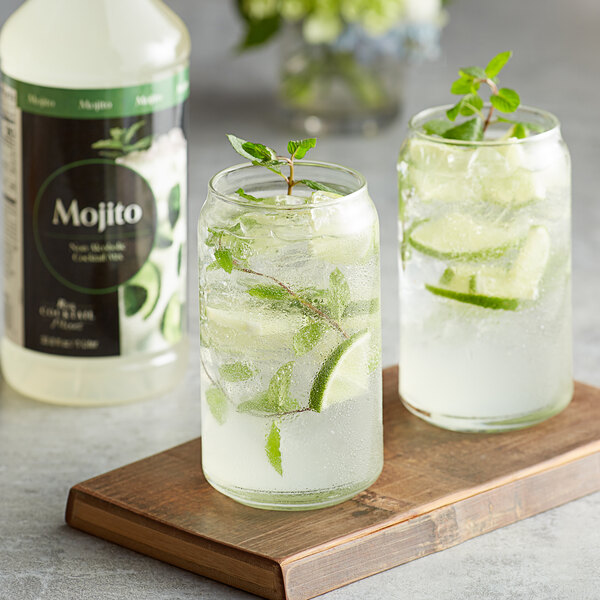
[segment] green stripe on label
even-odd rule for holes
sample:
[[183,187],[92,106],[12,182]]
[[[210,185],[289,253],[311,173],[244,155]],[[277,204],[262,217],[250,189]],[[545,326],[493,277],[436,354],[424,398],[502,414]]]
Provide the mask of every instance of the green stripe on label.
[[184,102],[189,97],[189,69],[185,68],[167,78],[143,85],[109,89],[71,89],[40,86],[15,80],[3,74],[3,82],[16,89],[18,107],[25,112],[55,117],[78,119],[103,119],[143,115],[166,109]]

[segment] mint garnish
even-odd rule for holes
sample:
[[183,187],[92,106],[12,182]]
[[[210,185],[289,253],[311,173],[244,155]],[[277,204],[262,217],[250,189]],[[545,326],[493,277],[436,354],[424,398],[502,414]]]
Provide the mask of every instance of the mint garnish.
[[283,475],[281,451],[280,449],[281,439],[280,431],[276,423],[274,421],[267,436],[265,448],[266,454],[269,462],[280,475]]
[[228,405],[227,398],[222,390],[216,386],[210,386],[207,390],[205,395],[207,404],[212,415],[219,424],[223,425],[226,421],[228,410]]
[[219,368],[219,372],[223,380],[229,382],[239,382],[251,379],[256,375],[255,371],[247,364],[243,362],[237,362],[233,363],[225,364]]
[[[294,186],[302,184],[312,189],[333,193],[339,193],[337,190],[325,184],[307,179],[295,180],[294,175],[295,160],[304,158],[308,151],[316,146],[316,138],[310,138],[299,140],[292,140],[288,142],[287,147],[289,157],[278,155],[275,150],[261,143],[247,141],[232,134],[226,134],[235,151],[243,157],[250,160],[252,164],[265,167],[283,178],[287,184],[287,194],[291,196]],[[239,188],[236,193],[245,199],[254,201],[259,199],[245,192],[243,188]],[[289,167],[289,175],[283,174],[282,167]]]
[[315,321],[301,328],[293,337],[293,345],[294,351],[297,356],[301,356],[309,352],[321,339],[325,331],[325,324],[321,321]]
[[347,280],[338,267],[330,274],[329,280],[330,284],[329,293],[329,300],[328,304],[333,317],[337,320],[341,320],[346,308],[350,302],[350,289]]
[[277,370],[271,379],[267,390],[259,394],[254,398],[238,405],[237,410],[240,412],[252,413],[260,416],[285,415],[303,410],[299,408],[298,402],[290,396],[289,389],[291,384],[294,362],[292,361],[285,364]]
[[[483,140],[486,132],[491,124],[501,122],[510,123],[512,126],[506,134],[506,138],[514,137],[523,138],[529,135],[533,131],[539,131],[539,127],[534,124],[512,120],[498,116],[495,121],[491,120],[495,111],[503,113],[514,113],[520,105],[520,98],[518,93],[511,88],[499,87],[497,76],[512,56],[512,51],[506,51],[494,56],[485,68],[473,66],[461,68],[459,72],[459,78],[452,83],[450,93],[463,96],[456,104],[446,111],[447,120],[441,119],[430,120],[423,125],[423,131],[429,135],[437,135],[444,138],[468,141],[478,141]],[[480,89],[482,85],[488,86],[490,92],[488,114],[484,114],[484,101],[480,94]],[[452,124],[460,116],[473,117],[457,125]]]

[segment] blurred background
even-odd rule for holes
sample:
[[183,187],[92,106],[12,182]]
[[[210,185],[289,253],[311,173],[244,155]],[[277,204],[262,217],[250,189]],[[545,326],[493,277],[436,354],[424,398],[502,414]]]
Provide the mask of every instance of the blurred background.
[[[284,120],[277,100],[284,49],[280,38],[241,53],[238,48],[245,36],[245,27],[233,0],[165,0],[186,22],[192,37],[190,124],[190,332],[193,351],[186,380],[173,395],[130,406],[84,410],[50,407],[19,397],[2,383],[0,398],[0,599],[103,598],[215,598],[240,599],[252,596],[154,561],[68,529],[61,521],[68,487],[84,479],[200,435],[198,392],[195,225],[210,176],[239,160],[224,137],[228,132],[278,148],[303,133],[291,130],[289,113]],[[396,160],[409,117],[425,107],[452,102],[449,88],[460,66],[483,65],[498,52],[511,49],[515,54],[501,76],[503,84],[519,91],[523,103],[547,109],[558,116],[573,160],[573,279],[575,377],[600,386],[600,204],[598,200],[600,147],[598,99],[600,95],[600,2],[595,0],[451,0],[434,31],[425,29],[410,41],[411,62],[402,61],[402,109],[397,118],[389,110],[385,118],[351,127],[351,134],[328,132],[324,122],[308,122],[320,137],[313,158],[349,165],[364,173],[381,219],[384,365],[397,363]],[[327,599],[442,598],[597,598],[600,568],[600,496],[595,495],[328,594]],[[1,0],[0,25],[21,4],[21,0]]]

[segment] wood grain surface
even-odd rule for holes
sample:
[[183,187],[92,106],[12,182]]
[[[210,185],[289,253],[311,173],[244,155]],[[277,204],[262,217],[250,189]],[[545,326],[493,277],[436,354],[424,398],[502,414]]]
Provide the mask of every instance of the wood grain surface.
[[573,402],[560,414],[534,428],[503,434],[460,434],[433,427],[405,411],[397,395],[397,367],[384,370],[384,410],[385,466],[379,479],[371,488],[343,504],[315,511],[289,513],[258,510],[238,504],[212,489],[202,475],[200,438],[74,486],[69,495],[65,519],[71,526],[172,564],[270,599],[304,600],[400,564],[449,547],[476,536],[533,515],[600,489],[600,389],[576,383]]

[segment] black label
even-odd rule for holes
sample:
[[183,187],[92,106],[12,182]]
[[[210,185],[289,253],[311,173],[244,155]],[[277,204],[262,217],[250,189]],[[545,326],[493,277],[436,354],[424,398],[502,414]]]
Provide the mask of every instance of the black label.
[[[91,357],[161,351],[179,340],[182,331],[185,300],[186,168],[187,147],[183,130],[183,103],[142,115],[78,119],[21,111],[18,103],[4,109],[4,150],[15,154],[12,176],[20,182],[8,195],[5,179],[5,216],[7,201],[18,207],[5,226],[5,235],[10,241],[10,281],[20,281],[15,272],[21,272],[22,292],[4,291],[11,319],[23,319],[22,326],[6,326],[9,338],[27,348],[55,355]],[[13,100],[15,83],[5,84],[5,102]],[[13,131],[21,138],[15,142],[7,133]]]

